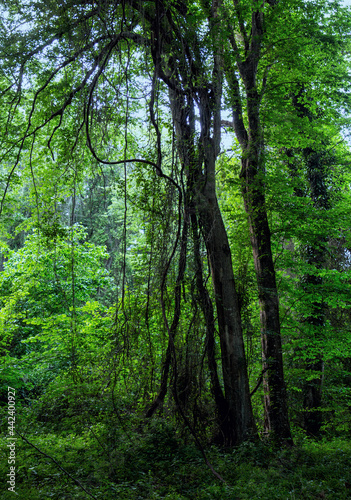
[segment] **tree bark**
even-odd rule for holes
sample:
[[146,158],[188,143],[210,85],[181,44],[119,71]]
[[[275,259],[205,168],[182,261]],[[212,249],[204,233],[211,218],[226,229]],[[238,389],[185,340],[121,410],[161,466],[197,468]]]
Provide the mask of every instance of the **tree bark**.
[[[178,153],[182,164],[182,172],[187,180],[187,189],[199,221],[210,264],[216,304],[221,350],[224,392],[228,408],[224,441],[226,445],[236,445],[248,438],[257,434],[252,412],[244,346],[238,300],[234,282],[231,254],[226,231],[218,204],[215,181],[215,162],[219,153],[220,137],[220,111],[222,91],[221,45],[218,38],[218,12],[220,0],[212,0],[209,19],[212,30],[211,34],[214,50],[212,78],[203,78],[210,70],[208,65],[204,66],[203,59],[194,33],[189,45],[189,40],[181,37],[178,55],[173,56],[175,41],[168,35],[173,32],[177,38],[180,31],[162,2],[156,2],[156,15],[152,25],[153,33],[151,51],[156,74],[168,87]],[[195,100],[199,108],[201,131],[199,145],[196,144],[195,118],[194,114]]]
[[[202,91],[199,102],[201,131],[200,144],[204,168],[204,178],[201,183],[196,185],[196,196],[200,225],[203,235],[209,259],[215,296],[221,350],[224,391],[228,406],[228,424],[230,433],[228,437],[229,444],[238,444],[244,440],[257,434],[252,412],[246,361],[241,322],[239,303],[234,278],[230,246],[217,198],[215,168],[216,157],[219,151],[220,133],[218,129],[220,121],[218,117],[211,120],[213,110],[219,109],[219,104],[211,107],[211,98],[208,92]],[[210,134],[211,123],[213,123],[213,138]]]
[[236,445],[247,439],[256,435],[256,431],[252,412],[245,354],[238,300],[234,279],[230,247],[217,200],[208,192],[206,198],[202,202],[199,210],[201,226],[210,263],[213,285],[214,289],[220,339],[223,380],[225,397],[228,407],[226,445]]
[[242,163],[242,190],[244,199],[245,209],[249,217],[250,237],[251,241],[259,295],[263,369],[264,399],[264,425],[266,433],[274,440],[292,443],[288,414],[286,390],[284,377],[279,312],[279,304],[274,265],[271,249],[271,238],[265,206],[265,199],[258,171],[249,159],[243,158]]

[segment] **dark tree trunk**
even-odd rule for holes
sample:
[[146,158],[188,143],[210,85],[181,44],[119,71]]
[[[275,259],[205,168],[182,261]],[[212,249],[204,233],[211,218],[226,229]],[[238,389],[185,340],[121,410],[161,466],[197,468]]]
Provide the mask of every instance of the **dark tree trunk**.
[[[221,43],[218,37],[218,15],[219,1],[213,0],[208,18],[212,29],[211,35],[215,53],[213,62],[212,79],[204,76],[210,71],[208,65],[204,66],[196,36],[190,39],[182,38],[179,45],[174,47],[175,41],[169,36],[172,32],[178,38],[179,30],[162,2],[156,1],[156,15],[152,23],[153,34],[151,52],[155,67],[155,74],[168,86],[178,152],[182,166],[182,174],[187,180],[187,192],[196,212],[209,259],[215,296],[221,351],[224,391],[227,407],[226,425],[222,427],[225,445],[236,445],[248,438],[257,434],[252,412],[244,346],[238,300],[234,282],[231,254],[226,231],[218,204],[215,181],[215,162],[219,153],[220,137],[220,109],[222,93]],[[194,108],[194,98],[199,106],[201,131],[199,144],[196,144],[196,138]]]
[[256,434],[251,405],[246,362],[237,293],[236,293],[230,249],[226,232],[217,201],[209,193],[209,198],[202,201],[200,211],[200,223],[204,237],[211,268],[213,286],[214,288],[220,338],[224,392],[228,407],[226,445],[236,445]]
[[[286,390],[284,376],[279,315],[279,304],[271,246],[271,238],[265,203],[264,169],[262,164],[263,136],[260,123],[260,105],[261,97],[257,91],[256,78],[263,34],[263,14],[258,11],[252,13],[251,34],[250,42],[243,25],[240,27],[246,48],[246,59],[242,60],[236,41],[234,31],[230,35],[230,40],[237,66],[236,68],[227,57],[225,63],[227,78],[231,91],[234,130],[242,149],[241,185],[245,208],[249,218],[250,235],[258,287],[260,310],[263,368],[265,423],[265,429],[272,439],[279,443],[292,444],[288,412]],[[237,74],[238,69],[246,91],[246,107],[248,124],[246,128],[243,118],[243,106]]]
[[194,246],[195,275],[196,279],[196,284],[198,295],[198,300],[205,320],[206,328],[206,350],[211,382],[211,391],[216,405],[217,419],[219,433],[215,440],[218,444],[225,444],[230,434],[230,422],[228,421],[229,411],[228,405],[223,393],[222,388],[219,381],[215,349],[215,322],[213,306],[209,293],[204,283],[203,277],[202,262],[200,252],[200,235],[198,229],[198,223],[195,211],[191,214],[192,231]]
[[[235,445],[248,438],[256,435],[256,431],[252,411],[239,305],[238,297],[235,285],[230,247],[226,231],[218,203],[216,188],[215,164],[217,155],[219,151],[220,133],[216,109],[219,109],[219,102],[214,106],[209,95],[205,90],[201,92],[199,101],[201,130],[200,143],[202,161],[204,168],[204,179],[199,179],[195,187],[199,220],[205,243],[210,264],[215,297],[220,339],[223,379],[225,396],[228,406],[228,444]],[[212,138],[209,131],[212,123],[214,132]]]
[[[229,446],[236,445],[257,434],[252,412],[245,354],[238,300],[235,286],[230,248],[226,231],[218,204],[215,182],[215,163],[219,145],[210,136],[210,128],[214,121],[211,104],[211,98],[205,89],[201,91],[199,101],[201,129],[200,152],[196,148],[194,142],[195,134],[191,120],[193,105],[192,101],[187,103],[182,95],[171,90],[170,95],[171,108],[177,136],[178,149],[193,195],[194,208],[199,218],[200,227],[209,259],[215,296],[220,341],[224,391],[227,408],[227,415],[221,427],[224,437],[224,443]],[[223,413],[223,407],[218,407],[219,413]]]
[[258,169],[252,166],[249,159],[243,159],[242,180],[242,186],[245,208],[249,218],[250,234],[259,295],[263,370],[265,421],[264,419],[265,430],[274,440],[291,442],[290,427],[288,417],[287,400],[284,376],[279,314],[279,304],[273,259],[271,249],[271,239],[265,206],[264,194]]

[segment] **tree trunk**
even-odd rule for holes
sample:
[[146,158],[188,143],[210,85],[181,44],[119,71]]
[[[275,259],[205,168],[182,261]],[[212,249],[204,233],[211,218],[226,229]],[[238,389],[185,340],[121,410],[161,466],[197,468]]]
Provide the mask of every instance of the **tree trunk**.
[[210,263],[215,297],[220,339],[224,392],[228,407],[226,438],[226,445],[236,445],[247,439],[256,435],[256,431],[252,413],[244,345],[242,334],[241,321],[237,296],[234,279],[230,247],[217,201],[209,193],[206,201],[202,201],[200,211],[200,222]]
[[228,406],[228,433],[229,444],[238,444],[251,436],[257,435],[252,412],[245,352],[242,331],[240,312],[237,292],[235,286],[230,246],[218,202],[216,191],[215,163],[219,148],[220,134],[216,135],[216,121],[214,116],[213,122],[214,136],[210,137],[211,115],[212,106],[209,94],[203,90],[199,101],[201,130],[200,145],[204,168],[204,178],[196,186],[196,196],[200,225],[204,239],[210,264],[216,304],[221,350],[224,391]]
[[220,136],[216,138],[216,143],[210,136],[210,128],[214,120],[210,101],[211,97],[206,90],[202,88],[199,101],[201,129],[200,151],[196,149],[194,142],[195,134],[193,118],[193,103],[191,98],[186,102],[184,96],[170,89],[170,101],[177,139],[177,146],[193,197],[194,210],[198,213],[200,226],[209,259],[215,296],[220,341],[224,391],[227,407],[227,417],[222,426],[225,445],[230,446],[236,445],[257,434],[251,406],[248,378],[237,293],[235,287],[231,255],[227,234],[217,200],[215,181],[215,163],[218,150]]
[[198,230],[198,223],[195,211],[193,211],[191,217],[193,241],[194,243],[194,255],[196,283],[198,294],[198,300],[205,320],[206,328],[206,350],[211,382],[211,391],[216,405],[217,419],[219,433],[214,440],[219,444],[226,444],[227,438],[230,434],[230,422],[228,421],[229,411],[228,405],[223,393],[218,376],[217,364],[215,354],[215,321],[212,301],[203,279],[202,262],[200,254],[200,236]]
[[[249,218],[250,237],[252,246],[259,296],[262,346],[264,392],[265,430],[273,440],[279,443],[292,444],[288,413],[286,390],[284,377],[279,314],[279,304],[271,246],[271,238],[265,203],[264,169],[262,164],[263,136],[260,123],[260,107],[261,97],[257,89],[256,78],[263,34],[263,14],[258,11],[252,13],[251,40],[246,36],[244,25],[240,28],[246,41],[246,59],[242,61],[233,30],[229,37],[236,61],[237,68],[233,66],[230,57],[225,59],[227,79],[230,87],[233,113],[233,126],[242,151],[241,185],[245,208]],[[248,124],[246,128],[243,117],[243,105],[237,73],[238,68],[246,93],[246,107]]]
[[253,167],[249,158],[243,158],[242,163],[242,190],[244,199],[245,209],[249,217],[250,235],[258,287],[260,311],[261,335],[263,365],[264,403],[264,426],[267,433],[274,440],[292,443],[288,415],[286,389],[284,377],[279,312],[279,304],[273,259],[271,249],[271,239],[265,206],[265,200],[262,183],[262,179],[254,163]]
[[[204,63],[195,36],[189,41],[182,38],[182,49],[178,54],[178,59],[172,55],[173,50],[168,28],[173,29],[173,23],[167,15],[161,2],[156,2],[156,17],[154,21],[151,53],[154,61],[156,74],[168,86],[170,102],[178,151],[182,166],[182,176],[186,177],[189,196],[198,217],[210,264],[216,304],[221,350],[222,366],[225,398],[228,406],[228,414],[224,440],[226,445],[237,445],[256,433],[251,405],[247,369],[237,294],[235,288],[230,249],[216,194],[215,177],[215,162],[219,153],[220,137],[220,112],[222,93],[221,43],[218,37],[218,29],[220,25],[217,21],[220,2],[213,0],[208,19],[212,29],[211,38],[214,48],[214,54],[211,80],[204,75],[210,71],[208,63]],[[198,145],[196,139],[194,104],[195,99],[200,111],[201,132]]]

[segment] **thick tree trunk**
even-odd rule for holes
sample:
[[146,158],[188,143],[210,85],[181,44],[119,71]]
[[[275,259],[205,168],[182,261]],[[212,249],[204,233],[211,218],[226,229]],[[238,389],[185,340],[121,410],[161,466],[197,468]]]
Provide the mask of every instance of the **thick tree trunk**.
[[256,431],[252,412],[246,362],[237,293],[236,293],[230,249],[227,235],[218,205],[217,200],[210,195],[206,200],[202,200],[200,211],[200,222],[209,258],[215,295],[216,306],[220,339],[224,392],[228,407],[226,438],[226,445],[236,445],[247,439],[256,435]]
[[193,103],[191,97],[186,103],[184,95],[170,90],[170,101],[177,139],[177,146],[189,187],[193,195],[193,205],[198,217],[210,264],[214,289],[220,339],[224,392],[227,408],[227,415],[222,427],[225,444],[229,446],[236,445],[257,434],[251,406],[248,378],[237,293],[235,288],[231,254],[227,234],[217,200],[215,181],[215,163],[219,147],[220,134],[215,141],[209,136],[212,123],[215,129],[219,126],[219,120],[213,117],[213,106],[211,106],[211,96],[204,88],[200,93],[199,103],[201,128],[200,151],[194,146],[195,132],[193,112]]
[[[205,77],[210,67],[205,67],[195,38],[191,39],[191,46],[187,45],[189,40],[183,40],[183,49],[178,55],[178,59],[170,55],[172,51],[171,41],[168,36],[165,11],[161,14],[162,2],[156,2],[156,16],[153,28],[153,42],[151,50],[157,76],[165,82],[169,89],[170,105],[173,119],[178,152],[182,165],[182,174],[187,180],[187,187],[197,215],[209,258],[215,295],[221,350],[223,377],[225,398],[228,405],[228,414],[225,441],[226,445],[236,445],[256,433],[251,404],[244,346],[237,294],[235,288],[230,249],[226,232],[216,196],[215,177],[215,162],[219,153],[220,137],[220,112],[222,93],[222,75],[221,58],[222,44],[218,37],[218,10],[221,2],[213,0],[208,18],[212,31],[211,36],[215,53],[213,61],[212,80]],[[199,144],[196,143],[194,100],[199,106],[201,131]],[[168,43],[166,59],[163,60],[165,43]]]
[[[249,218],[250,234],[258,286],[260,310],[263,366],[265,421],[265,431],[278,443],[292,444],[288,414],[286,391],[284,377],[279,316],[279,305],[274,266],[271,249],[271,240],[265,203],[264,171],[262,165],[263,137],[260,122],[260,107],[261,97],[257,89],[256,79],[264,31],[263,22],[263,13],[258,10],[252,12],[250,36],[243,23],[239,23],[240,34],[244,42],[245,58],[242,57],[242,52],[237,43],[237,34],[231,24],[231,17],[227,14],[226,20],[229,26],[229,40],[233,53],[227,52],[224,59],[227,79],[231,93],[231,102],[233,113],[233,126],[242,151],[242,168],[241,172],[242,192],[246,211]],[[237,73],[239,71],[246,93],[247,126],[243,117],[243,101]],[[262,92],[266,83],[266,74],[262,81]],[[233,64],[233,56],[237,64]]]
[[[198,179],[195,185],[197,208],[199,215],[199,220],[210,264],[215,297],[220,339],[223,379],[225,396],[228,406],[228,444],[235,445],[251,437],[256,436],[256,429],[252,411],[239,305],[237,292],[235,286],[230,246],[218,202],[216,191],[216,175],[215,171],[216,157],[219,151],[220,133],[218,115],[215,108],[219,109],[219,101],[215,107],[214,113],[209,94],[204,90],[200,95],[199,105],[201,130],[200,143],[200,156],[204,169],[204,177]],[[210,134],[211,123],[213,123],[213,139]]]
[[[284,377],[279,315],[279,304],[271,246],[271,240],[265,203],[264,172],[262,162],[263,138],[260,122],[260,107],[261,97],[257,89],[256,79],[264,31],[263,22],[263,13],[258,10],[251,13],[251,33],[249,37],[243,23],[238,23],[245,48],[245,59],[242,58],[242,53],[237,44],[237,36],[233,27],[229,33],[229,39],[237,65],[232,64],[232,55],[225,55],[225,69],[231,92],[231,101],[233,112],[233,126],[242,151],[241,185],[245,208],[249,218],[250,234],[256,273],[259,295],[261,327],[265,413],[265,429],[272,439],[280,443],[292,444],[288,414],[286,391]],[[237,72],[238,70],[246,92],[247,127],[243,118],[243,102]],[[262,92],[266,83],[266,74],[262,82]],[[227,21],[231,27],[231,20],[227,16]]]
[[219,444],[225,444],[231,434],[230,427],[230,421],[228,420],[229,410],[227,402],[224,396],[218,375],[215,347],[215,322],[213,306],[209,293],[204,283],[203,277],[202,262],[200,254],[200,235],[198,229],[198,223],[195,211],[191,214],[192,231],[194,246],[194,255],[196,283],[198,295],[198,300],[205,320],[206,328],[206,350],[211,382],[211,391],[216,405],[217,419],[219,433],[214,440]]

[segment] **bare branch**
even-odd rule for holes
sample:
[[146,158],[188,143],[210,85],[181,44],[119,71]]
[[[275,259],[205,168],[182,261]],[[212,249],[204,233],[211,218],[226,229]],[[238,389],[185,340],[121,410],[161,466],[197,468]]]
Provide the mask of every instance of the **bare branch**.
[[65,469],[52,457],[41,450],[35,445],[29,441],[22,435],[18,432],[16,431],[17,434],[28,444],[35,449],[41,454],[55,463],[55,465],[71,479],[89,496],[95,500],[97,500],[97,497],[96,497],[91,493],[75,478]]
[[251,397],[256,393],[260,386],[263,381],[263,376],[266,372],[268,369],[268,367],[267,367],[262,370],[262,371],[259,378],[258,379],[255,387],[250,393],[250,397]]

